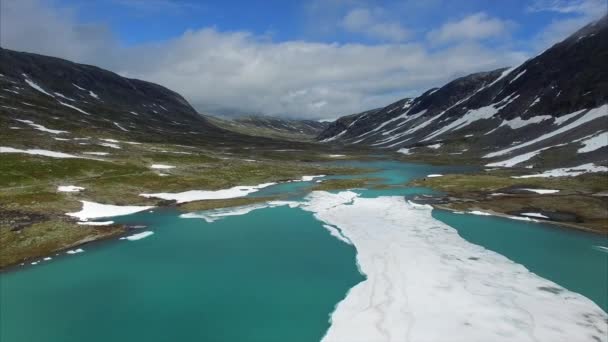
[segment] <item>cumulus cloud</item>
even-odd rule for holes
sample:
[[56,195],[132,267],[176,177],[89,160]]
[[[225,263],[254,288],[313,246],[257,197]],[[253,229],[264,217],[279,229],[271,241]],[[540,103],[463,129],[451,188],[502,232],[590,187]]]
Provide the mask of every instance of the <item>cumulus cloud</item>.
[[430,31],[427,36],[429,40],[435,43],[444,43],[457,41],[474,40],[481,40],[491,38],[508,36],[510,28],[514,26],[513,22],[492,17],[483,12],[479,12],[465,17],[460,20],[447,22],[437,29]]
[[415,95],[433,86],[438,86],[451,79],[468,73],[517,64],[527,56],[522,52],[497,48],[490,48],[471,40],[449,45],[440,49],[430,49],[422,43],[345,44],[304,41],[288,41],[278,42],[247,32],[225,32],[212,28],[188,31],[172,40],[124,48],[105,26],[81,25],[69,11],[50,7],[46,1],[28,0],[2,0],[0,37],[3,47],[62,57],[79,62],[97,65],[125,75],[159,83],[182,94],[201,112],[214,113],[261,113],[280,116],[318,119],[335,117],[385,105],[402,97]]
[[342,27],[349,32],[360,33],[370,37],[388,41],[400,42],[403,41],[410,36],[409,31],[402,26],[399,22],[390,20],[386,15],[382,9],[355,8],[349,11],[344,17],[341,23]]

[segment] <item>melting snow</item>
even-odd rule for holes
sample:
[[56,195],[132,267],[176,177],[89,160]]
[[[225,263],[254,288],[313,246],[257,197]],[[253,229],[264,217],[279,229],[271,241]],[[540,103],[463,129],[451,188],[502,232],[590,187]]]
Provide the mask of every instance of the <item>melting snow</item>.
[[57,191],[62,192],[79,192],[86,189],[83,187],[76,186],[70,185],[66,185],[68,186],[58,186]]
[[538,194],[552,194],[557,193],[561,190],[543,189],[536,189],[524,188],[520,190],[524,190],[534,192]]
[[153,208],[153,206],[122,206],[102,204],[89,201],[80,201],[83,205],[81,210],[79,212],[67,213],[66,215],[78,218],[82,221],[87,221],[90,219],[102,218],[116,216],[121,216],[131,214]]
[[305,182],[315,180],[313,179],[318,178],[325,177],[325,175],[315,175],[311,176],[302,176],[300,180]]
[[150,167],[150,168],[155,169],[171,169],[175,168],[175,166],[160,164],[152,164]]
[[525,216],[539,218],[547,219],[550,218],[540,213],[522,213],[519,215]]
[[524,69],[524,70],[517,74],[509,83],[513,83],[515,81],[519,78],[526,73],[527,70]]
[[75,254],[82,253],[85,251],[81,248],[77,248],[79,249],[71,250],[69,250],[65,253],[68,254],[72,255]]
[[581,141],[584,146],[578,149],[577,153],[586,153],[591,152],[604,147],[608,146],[608,132],[603,132]]
[[323,338],[324,342],[341,341],[443,341],[448,337],[462,341],[578,341],[582,339],[606,341],[606,313],[589,299],[530,272],[524,267],[491,250],[472,244],[459,236],[455,229],[433,218],[430,206],[414,205],[399,197],[359,198],[354,192],[329,193],[325,192],[313,192],[302,206],[303,210],[312,211],[317,219],[338,229],[356,248],[358,265],[367,278],[350,289],[343,301],[338,304],[331,316],[331,325]]
[[143,239],[150,236],[154,234],[154,232],[150,231],[145,231],[143,232],[137,233],[129,236],[120,238],[122,240],[135,241]]
[[107,152],[83,152],[83,154],[93,155],[104,156],[110,154]]
[[46,150],[38,149],[29,149],[25,150],[8,147],[4,147],[0,146],[0,153],[21,153],[33,155],[38,155],[50,157],[55,158],[85,158],[65,153]]
[[88,91],[86,89],[79,86],[73,83],[74,86],[80,90],[84,91]]
[[397,152],[405,155],[408,155],[412,153],[411,150],[412,149],[406,148],[402,148],[397,151]]
[[248,194],[256,192],[263,188],[276,184],[277,183],[265,183],[253,186],[236,186],[231,188],[218,190],[193,190],[177,193],[153,193],[151,194],[143,193],[139,195],[147,198],[158,198],[166,200],[174,200],[178,203],[182,203],[201,200],[220,199],[227,199],[247,196]]
[[77,101],[73,99],[66,96],[61,93],[57,92],[54,92],[54,94],[62,98],[70,101],[74,102]]
[[541,122],[552,118],[552,116],[548,115],[542,115],[540,116],[535,116],[528,119],[522,119],[519,117],[517,117],[511,120],[506,121],[503,121],[499,127],[506,126],[510,127],[512,129],[518,129],[526,126],[532,124],[536,124]]
[[545,134],[537,138],[527,142],[517,145],[508,148],[500,151],[490,153],[484,156],[484,158],[490,158],[503,155],[508,153],[514,150],[529,146],[552,137],[568,131],[574,128],[591,121],[599,118],[608,116],[608,104],[590,110],[585,114],[576,120],[551,132]]
[[86,115],[92,115],[79,108],[69,104],[63,102],[58,100],[58,102],[62,105],[73,109]]
[[424,138],[422,141],[427,141],[437,136],[450,131],[460,129],[471,124],[476,121],[484,119],[488,119],[494,116],[498,111],[501,107],[495,107],[495,103],[491,105],[487,106],[476,109],[469,110],[462,116]]
[[105,142],[103,143],[98,143],[98,145],[106,147],[108,147],[116,149],[120,149],[122,148],[118,145],[114,143]]
[[83,222],[77,222],[78,225],[97,226],[106,226],[111,225],[115,222],[113,221],[92,221],[90,222],[87,221]]
[[544,178],[549,177],[566,177],[577,176],[585,173],[604,172],[608,172],[608,167],[597,165],[593,163],[588,163],[576,167],[572,167],[560,168],[551,170],[538,174],[527,175],[519,176],[512,176],[512,178],[535,178],[540,177]]
[[127,130],[127,129],[123,127],[119,124],[117,122],[113,122],[114,125],[123,131],[129,132],[128,131],[130,130]]
[[29,79],[27,78],[25,78],[25,82],[31,87],[36,90],[48,96],[53,97],[54,97],[53,95],[47,92],[37,84]]
[[59,134],[68,133],[67,131],[59,130],[55,130],[47,128],[39,124],[37,124],[30,120],[15,119],[15,120],[29,125],[35,129],[41,131],[50,133],[55,134]]

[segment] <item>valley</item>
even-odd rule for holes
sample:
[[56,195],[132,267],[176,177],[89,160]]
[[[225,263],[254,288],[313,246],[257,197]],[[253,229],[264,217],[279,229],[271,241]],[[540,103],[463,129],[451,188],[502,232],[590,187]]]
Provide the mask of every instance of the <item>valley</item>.
[[[335,43],[273,42],[271,30],[259,37],[243,31],[232,32],[228,43],[203,50],[197,45],[225,34],[216,28],[197,33],[189,29],[168,50],[146,55],[133,70],[116,72],[55,57],[0,47],[0,316],[1,341],[189,341],[445,341],[593,341],[608,342],[608,61],[608,18],[606,14],[515,66],[482,64],[437,76],[453,62],[406,42],[409,32],[394,25],[371,25],[372,18],[388,16],[387,12],[359,10],[341,25],[341,35],[362,29],[351,20],[364,19],[374,30],[368,39],[389,27],[393,37],[375,40],[372,63],[364,61],[369,42]],[[450,50],[452,36],[432,30],[425,33],[431,50]],[[422,65],[431,56],[443,60],[420,75],[400,70],[410,57]],[[173,63],[171,54],[187,46],[198,46],[187,54],[212,51],[203,58]],[[311,52],[323,56],[320,68],[310,60],[285,64],[284,56],[301,55],[308,59]],[[494,42],[472,29],[465,48],[476,49],[472,41]],[[346,69],[338,68],[351,49],[357,53],[356,62]],[[221,46],[246,45],[242,52],[222,54]],[[184,94],[145,80],[163,79]],[[123,49],[147,51],[155,44],[141,43]],[[187,78],[203,70],[217,72],[213,77]],[[151,61],[165,66],[150,72],[144,64]],[[329,107],[347,109],[325,119]],[[374,71],[382,63],[398,65]],[[292,71],[306,71],[295,81]],[[391,60],[395,51],[407,54]],[[427,84],[423,91],[410,84]]]

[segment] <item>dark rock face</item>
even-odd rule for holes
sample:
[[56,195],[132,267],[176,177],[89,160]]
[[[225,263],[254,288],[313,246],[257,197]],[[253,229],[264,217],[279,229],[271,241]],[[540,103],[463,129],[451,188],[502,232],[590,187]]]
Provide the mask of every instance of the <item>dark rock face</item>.
[[[345,144],[362,144],[391,149],[419,147],[440,143],[444,146],[462,146],[462,152],[479,157],[486,156],[491,150],[499,150],[541,137],[543,141],[517,149],[517,155],[541,148],[573,143],[569,150],[562,154],[562,158],[546,158],[549,164],[564,165],[571,156],[579,163],[600,162],[606,161],[606,147],[574,156],[581,139],[605,131],[608,126],[608,118],[600,112],[608,111],[608,55],[608,15],[600,20],[590,24],[539,55],[514,68],[507,68],[474,74],[457,79],[437,89],[432,89],[413,99],[404,99],[377,110],[343,117],[335,122],[317,137],[321,141],[335,141]],[[558,130],[594,110],[597,115],[589,114],[593,119],[557,133],[544,139],[544,135]],[[577,115],[565,116],[580,111]]]

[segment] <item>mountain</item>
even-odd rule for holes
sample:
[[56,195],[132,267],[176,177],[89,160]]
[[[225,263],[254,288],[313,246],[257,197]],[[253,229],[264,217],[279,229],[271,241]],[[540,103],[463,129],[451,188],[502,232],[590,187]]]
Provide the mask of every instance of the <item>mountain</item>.
[[160,85],[139,80],[126,78],[114,73],[94,66],[79,64],[62,59],[0,48],[0,104],[7,113],[2,116],[21,117],[39,124],[45,124],[52,120],[53,125],[71,129],[79,128],[131,135],[146,139],[160,139],[182,141],[194,136],[206,138],[222,137],[230,133],[210,123],[202,116],[197,113],[182,96]]
[[256,136],[273,137],[281,139],[300,140],[312,140],[330,125],[328,122],[322,122],[311,120],[284,119],[275,117],[253,115],[230,119],[226,119],[207,115],[207,119],[214,124],[225,129],[234,131],[239,133]]
[[608,142],[608,63],[608,15],[581,29],[566,39],[533,58],[516,67],[473,74],[455,80],[439,88],[430,89],[416,98],[406,98],[379,109],[344,117],[335,122],[316,138],[323,142],[336,142],[344,144],[365,145],[399,151],[405,154],[424,153],[462,155],[480,159],[489,166],[530,167],[585,166],[592,169],[607,162]]

